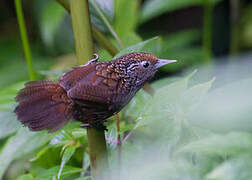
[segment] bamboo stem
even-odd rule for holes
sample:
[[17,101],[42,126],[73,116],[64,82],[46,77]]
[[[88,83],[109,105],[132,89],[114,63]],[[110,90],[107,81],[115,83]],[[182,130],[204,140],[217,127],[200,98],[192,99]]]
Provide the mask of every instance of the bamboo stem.
[[17,17],[18,23],[19,25],[21,38],[23,46],[25,57],[29,72],[29,77],[31,81],[36,80],[36,77],[35,72],[33,68],[33,64],[31,52],[27,35],[27,31],[26,29],[24,17],[23,13],[21,0],[15,0],[15,5]]
[[91,32],[90,19],[89,15],[88,2],[87,0],[70,0],[70,8],[71,12],[73,29],[74,33],[75,41],[76,52],[78,63],[79,64],[85,64],[90,58],[91,60],[94,52]]
[[117,48],[115,48],[113,44],[110,42],[111,41],[107,39],[105,35],[104,37],[104,34],[96,28],[94,27],[92,27],[93,37],[94,35],[95,40],[97,40],[100,45],[106,50],[108,51],[111,56],[114,56],[119,52]]
[[213,3],[212,4],[211,0],[204,0],[204,8],[203,25],[203,52],[204,60],[207,61],[211,60],[212,56],[212,21]]
[[[95,39],[103,48],[109,52],[111,56],[115,56],[119,51],[118,50],[110,41],[111,40],[108,40],[104,34],[95,27],[92,27],[92,32]],[[69,3],[65,0],[57,0],[57,2],[63,6],[66,10],[66,12],[67,10],[69,14],[70,12],[70,7]]]
[[[70,9],[71,11],[73,28],[75,40],[76,50],[78,61],[79,64],[83,64],[92,58],[93,52],[93,45],[92,36],[88,5],[88,0],[70,0]],[[91,168],[91,174],[94,180],[103,179],[103,177],[105,170],[108,166],[107,151],[106,146],[105,135],[103,130],[98,130],[94,128],[88,127],[87,132],[89,148],[89,152]]]

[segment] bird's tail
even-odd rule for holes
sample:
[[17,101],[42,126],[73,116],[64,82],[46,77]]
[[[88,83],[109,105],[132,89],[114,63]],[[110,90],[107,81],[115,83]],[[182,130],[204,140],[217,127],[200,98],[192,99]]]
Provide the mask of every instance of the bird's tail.
[[18,120],[26,126],[28,126],[30,130],[37,131],[46,129],[50,132],[56,131],[64,126],[72,116],[73,106],[73,101],[68,97],[66,92],[57,82],[49,81],[35,81],[26,83],[24,88],[20,91],[16,97],[16,101],[20,104],[16,108],[14,112],[17,114]]

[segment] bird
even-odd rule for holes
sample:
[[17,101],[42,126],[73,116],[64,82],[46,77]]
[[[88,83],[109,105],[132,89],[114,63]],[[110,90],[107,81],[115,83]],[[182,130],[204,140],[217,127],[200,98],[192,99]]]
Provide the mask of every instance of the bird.
[[65,124],[71,120],[83,122],[83,126],[92,127],[99,129],[106,129],[104,122],[111,116],[117,113],[128,104],[142,86],[155,75],[157,69],[167,64],[176,62],[176,60],[160,59],[151,54],[143,52],[133,52],[121,56],[111,61],[98,61],[99,57],[96,53],[95,57],[83,65],[75,67],[61,76],[58,81],[43,80],[26,82],[24,88],[19,91],[15,99],[18,104],[14,110],[18,119],[23,125],[28,127],[32,131],[46,130],[49,132],[53,132],[62,128]]

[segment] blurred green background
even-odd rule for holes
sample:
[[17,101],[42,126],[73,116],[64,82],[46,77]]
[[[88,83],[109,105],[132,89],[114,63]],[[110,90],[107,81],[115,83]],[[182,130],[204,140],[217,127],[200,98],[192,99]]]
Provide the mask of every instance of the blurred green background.
[[[99,55],[101,61],[109,60],[126,53],[134,51],[149,52],[161,58],[177,59],[178,63],[163,67],[151,82],[151,86],[156,92],[153,98],[147,93],[141,90],[128,106],[123,111],[121,115],[121,130],[122,136],[125,141],[123,145],[123,160],[121,179],[172,179],[245,180],[252,179],[252,156],[251,149],[252,145],[251,108],[252,103],[250,99],[252,72],[251,68],[252,36],[252,0],[97,0],[94,7],[94,0],[90,0],[90,11],[95,43],[95,50]],[[0,6],[0,179],[56,179],[59,169],[63,170],[60,179],[90,179],[86,132],[79,128],[79,123],[69,123],[64,129],[52,134],[45,132],[34,133],[21,126],[12,112],[16,105],[14,98],[24,82],[29,80],[29,70],[26,63],[16,13],[14,0],[1,0]],[[22,5],[34,68],[37,79],[47,79],[54,80],[77,64],[76,60],[71,17],[64,7],[59,3],[68,1],[44,0],[23,0]],[[116,127],[112,117],[106,134],[110,156],[110,163],[112,170],[111,179],[117,179],[114,175],[118,169],[116,162]],[[96,34],[102,34],[103,38]],[[193,71],[198,68],[198,72]]]

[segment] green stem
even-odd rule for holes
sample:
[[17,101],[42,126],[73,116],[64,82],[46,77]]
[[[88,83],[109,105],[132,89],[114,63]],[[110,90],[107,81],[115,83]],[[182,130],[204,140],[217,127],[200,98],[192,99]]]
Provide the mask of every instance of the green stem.
[[109,22],[101,10],[96,3],[95,0],[91,0],[90,2],[101,18],[109,30],[112,35],[116,40],[121,50],[122,49],[124,48],[124,47],[122,42],[111,25],[110,24]]
[[30,80],[35,80],[36,78],[35,72],[33,68],[33,64],[31,52],[28,40],[24,17],[22,9],[22,5],[21,0],[15,0],[15,3],[17,18],[20,30],[21,38],[23,46],[26,62],[28,67]]
[[111,56],[114,56],[119,52],[109,40],[105,37],[103,33],[96,28],[94,27],[92,27],[92,31],[95,38],[95,40],[97,40],[100,45],[109,52]]
[[[74,35],[75,39],[76,51],[79,64],[83,64],[93,57],[93,45],[90,19],[89,14],[88,4],[88,0],[70,0],[70,6]],[[107,151],[106,146],[105,135],[103,130],[98,130],[94,128],[87,128],[87,132],[89,148],[89,152],[91,167],[91,173],[94,180],[101,179],[108,166]]]
[[230,54],[233,55],[237,54],[239,50],[239,29],[240,25],[239,22],[240,8],[240,4],[239,0],[230,0],[230,10],[231,14],[230,18],[231,28],[231,35],[230,40],[231,38],[230,47]]
[[[108,40],[104,34],[96,28],[94,27],[92,27],[92,29],[93,35],[96,41],[98,41],[98,42],[103,48],[109,52],[111,56],[114,56],[119,52],[110,41],[111,40]],[[69,1],[63,0],[58,0],[56,1],[60,4],[70,13],[70,6],[68,2]]]
[[88,0],[70,0],[70,8],[71,12],[73,29],[74,33],[75,41],[76,52],[78,64],[85,64],[88,60],[92,59],[94,51],[93,47],[93,43],[92,39],[89,14],[88,4]]
[[62,7],[64,7],[67,12],[70,13],[70,6],[68,1],[66,0],[56,0],[58,3],[62,5]]
[[203,26],[203,52],[204,60],[207,61],[211,60],[212,56],[212,21],[213,3],[212,4],[211,0],[204,0],[204,9]]

